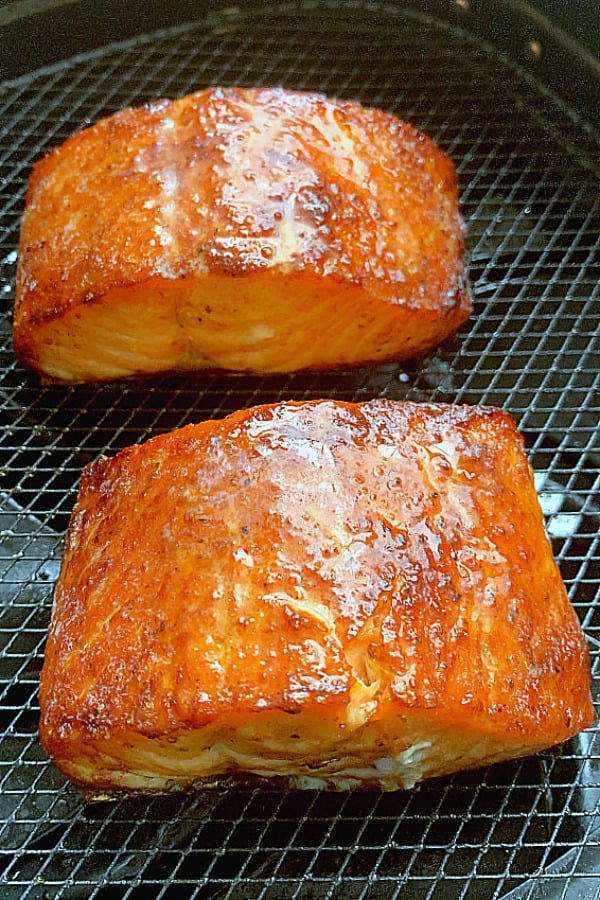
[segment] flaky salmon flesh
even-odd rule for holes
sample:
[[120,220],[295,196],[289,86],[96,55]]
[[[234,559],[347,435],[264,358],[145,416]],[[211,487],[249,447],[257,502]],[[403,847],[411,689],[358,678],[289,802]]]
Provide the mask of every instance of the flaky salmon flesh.
[[422,779],[533,753],[572,737],[593,722],[588,650],[552,554],[521,437],[509,415],[491,408],[376,401],[354,404],[325,400],[262,406],[183,428],[89,465],[84,471],[67,536],[40,684],[41,742],[57,767],[90,798],[125,791],[162,792],[203,787],[222,777],[277,778],[297,788],[409,788]]
[[390,113],[321,95],[274,88],[210,88],[172,102],[165,100],[122,111],[78,133],[36,163],[30,177],[20,235],[13,340],[17,358],[48,382],[83,382],[181,370],[224,369],[270,373],[349,366],[421,356],[454,333],[472,312],[465,251],[465,229],[458,205],[457,175],[452,160],[428,137]]

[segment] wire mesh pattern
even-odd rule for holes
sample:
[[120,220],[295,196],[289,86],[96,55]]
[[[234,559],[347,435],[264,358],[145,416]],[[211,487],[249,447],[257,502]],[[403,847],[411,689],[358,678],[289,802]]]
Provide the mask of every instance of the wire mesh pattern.
[[[591,647],[594,672],[598,677],[599,615],[598,388],[599,374],[599,144],[592,130],[522,70],[468,33],[468,21],[451,25],[398,4],[299,2],[229,10],[69,60],[0,88],[0,896],[11,898],[228,898],[232,900],[440,898],[561,897],[594,896],[600,884],[600,737],[594,728],[556,750],[527,759],[433,781],[409,792],[336,794],[281,791],[270,785],[231,787],[158,799],[136,798],[84,808],[77,794],[49,764],[37,743],[37,685],[62,541],[83,464],[157,433],[262,402],[323,397],[358,400],[376,397],[494,404],[516,416],[526,441],[554,550]],[[212,84],[270,84],[325,92],[389,109],[431,134],[454,157],[459,171],[463,210],[469,229],[475,312],[469,323],[437,352],[411,366],[389,365],[346,372],[257,377],[230,374],[172,377],[70,388],[42,386],[14,362],[10,334],[18,230],[27,175],[33,161],[83,125],[125,106],[161,96],[173,97]]]

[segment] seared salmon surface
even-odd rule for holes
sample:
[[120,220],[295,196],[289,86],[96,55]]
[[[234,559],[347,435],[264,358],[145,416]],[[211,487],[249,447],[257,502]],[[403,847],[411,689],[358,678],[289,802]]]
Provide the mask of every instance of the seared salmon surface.
[[85,468],[65,544],[40,686],[41,742],[57,767],[90,798],[125,791],[163,792],[204,786],[223,776],[280,778],[293,787],[347,790],[355,787],[408,788],[425,778],[529,754],[566,740],[593,722],[589,660],[585,640],[552,554],[521,437],[509,415],[492,408],[376,401],[354,404],[327,400],[259,406],[159,436]]
[[465,253],[465,230],[458,206],[457,175],[452,161],[430,138],[388,112],[321,95],[274,88],[210,88],[175,101],[159,100],[143,107],[124,110],[77,133],[36,164],[30,176],[20,236],[13,334],[16,357],[48,382],[83,382],[181,370],[220,369],[269,372],[348,366],[420,356],[454,333],[472,311]]

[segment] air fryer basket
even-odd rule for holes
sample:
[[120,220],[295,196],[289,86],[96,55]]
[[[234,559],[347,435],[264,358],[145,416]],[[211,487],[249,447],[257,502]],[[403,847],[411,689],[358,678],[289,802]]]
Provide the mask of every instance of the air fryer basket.
[[[598,675],[600,516],[598,494],[599,142],[593,128],[526,69],[525,60],[545,53],[534,33],[522,35],[523,60],[512,60],[480,37],[466,2],[447,3],[452,15],[436,18],[418,4],[305,1],[231,7],[64,60],[0,85],[0,722],[0,897],[23,898],[316,898],[466,898],[595,896],[600,884],[600,742],[595,727],[562,747],[534,757],[427,783],[407,793],[284,793],[270,786],[233,787],[156,799],[135,798],[88,807],[48,762],[38,744],[36,691],[62,542],[83,464],[157,433],[264,401],[325,397],[359,400],[378,397],[494,404],[514,414],[523,431],[558,563],[589,641],[594,671]],[[10,336],[18,230],[26,179],[33,161],[74,131],[104,115],[158,96],[176,96],[213,84],[275,84],[321,91],[389,109],[431,134],[453,157],[459,170],[464,215],[469,229],[475,313],[455,338],[422,362],[340,372],[257,377],[228,374],[165,377],[82,387],[44,387],[15,363]]]

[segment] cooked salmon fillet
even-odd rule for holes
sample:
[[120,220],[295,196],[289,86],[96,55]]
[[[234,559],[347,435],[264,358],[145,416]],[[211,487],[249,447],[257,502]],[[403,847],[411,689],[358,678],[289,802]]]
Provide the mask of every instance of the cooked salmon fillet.
[[584,637],[553,558],[521,439],[512,419],[498,409],[376,401],[363,404],[323,401],[262,406],[159,436],[85,468],[67,537],[40,684],[41,742],[55,764],[89,797],[127,790],[161,792],[207,785],[222,775],[278,777],[294,787],[343,789],[375,785],[387,790],[409,787],[424,778],[532,753],[569,738],[593,722],[589,660]]
[[429,138],[389,113],[350,102],[275,88],[211,88],[173,102],[162,100],[137,109],[126,109],[78,133],[36,164],[29,181],[20,239],[14,319],[14,348],[21,363],[39,372],[46,381],[73,382],[119,378],[141,374],[209,368],[269,372],[346,366],[421,355],[452,334],[472,311],[464,256],[465,232],[457,202],[457,178],[452,160]]

